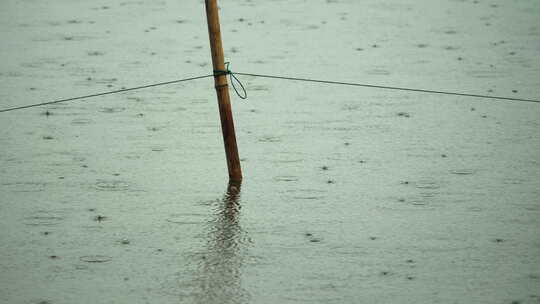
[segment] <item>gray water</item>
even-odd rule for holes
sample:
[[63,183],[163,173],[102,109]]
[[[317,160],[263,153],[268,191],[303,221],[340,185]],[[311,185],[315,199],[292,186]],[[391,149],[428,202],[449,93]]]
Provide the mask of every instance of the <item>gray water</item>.
[[[250,98],[245,103],[233,95],[233,107],[244,180],[242,184],[229,186],[213,83],[210,78],[176,85],[0,114],[0,303],[540,303],[540,186],[540,106],[534,104],[298,83],[241,76]],[[236,71],[540,99],[540,5],[535,1],[239,1],[221,1],[222,29],[226,56]],[[199,1],[5,1],[0,4],[0,104],[3,108],[212,73],[203,4]]]

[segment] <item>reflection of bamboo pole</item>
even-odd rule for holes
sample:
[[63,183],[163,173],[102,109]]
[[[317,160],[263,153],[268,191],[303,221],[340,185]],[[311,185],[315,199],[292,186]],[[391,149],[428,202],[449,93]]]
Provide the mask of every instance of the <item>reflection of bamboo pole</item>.
[[199,263],[199,270],[195,279],[198,289],[195,293],[195,303],[208,304],[218,303],[223,304],[242,304],[249,303],[249,295],[242,283],[242,270],[247,254],[247,233],[241,228],[239,219],[241,183],[230,181],[223,199],[216,205],[217,209],[208,222],[207,246],[203,250],[203,255]]
[[215,83],[220,115],[222,131],[224,142],[230,181],[238,181],[242,180],[242,176],[237,145],[228,87],[227,79],[225,69],[223,49],[221,37],[217,0],[205,0],[208,26],[211,50],[214,73]]

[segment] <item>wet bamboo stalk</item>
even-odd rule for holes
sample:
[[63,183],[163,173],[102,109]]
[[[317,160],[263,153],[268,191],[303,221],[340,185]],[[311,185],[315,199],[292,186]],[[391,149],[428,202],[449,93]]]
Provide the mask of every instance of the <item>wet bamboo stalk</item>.
[[[227,79],[227,74],[214,72],[215,86],[218,101],[221,123],[227,162],[229,177],[229,181],[242,181],[242,175],[237,145],[233,119],[229,93]],[[224,55],[223,50],[220,28],[217,0],[205,0],[207,18],[212,60],[214,71],[225,71]]]

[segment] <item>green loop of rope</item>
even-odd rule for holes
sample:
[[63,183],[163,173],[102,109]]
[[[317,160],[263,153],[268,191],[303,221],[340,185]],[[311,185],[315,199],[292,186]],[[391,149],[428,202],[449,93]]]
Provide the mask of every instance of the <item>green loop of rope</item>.
[[[214,70],[214,76],[218,76],[229,75],[231,84],[237,95],[239,97],[242,99],[247,99],[247,92],[243,84],[229,68],[230,64],[230,62],[225,62],[225,70]],[[244,94],[241,94],[235,84],[235,82],[239,84],[243,93]]]

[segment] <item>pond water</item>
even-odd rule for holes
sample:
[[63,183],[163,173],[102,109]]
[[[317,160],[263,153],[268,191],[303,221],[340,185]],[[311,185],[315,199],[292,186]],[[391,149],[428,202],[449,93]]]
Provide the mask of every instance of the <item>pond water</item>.
[[[250,97],[244,102],[231,93],[244,182],[229,185],[212,78],[0,114],[0,303],[528,303],[540,303],[540,136],[540,104],[511,102],[313,84],[240,76]],[[540,99],[540,23],[540,4],[536,1],[358,1],[354,0],[268,1],[221,1],[222,29],[226,55],[234,71]],[[203,1],[23,1],[5,0],[0,5],[0,107],[5,108],[212,73]]]

